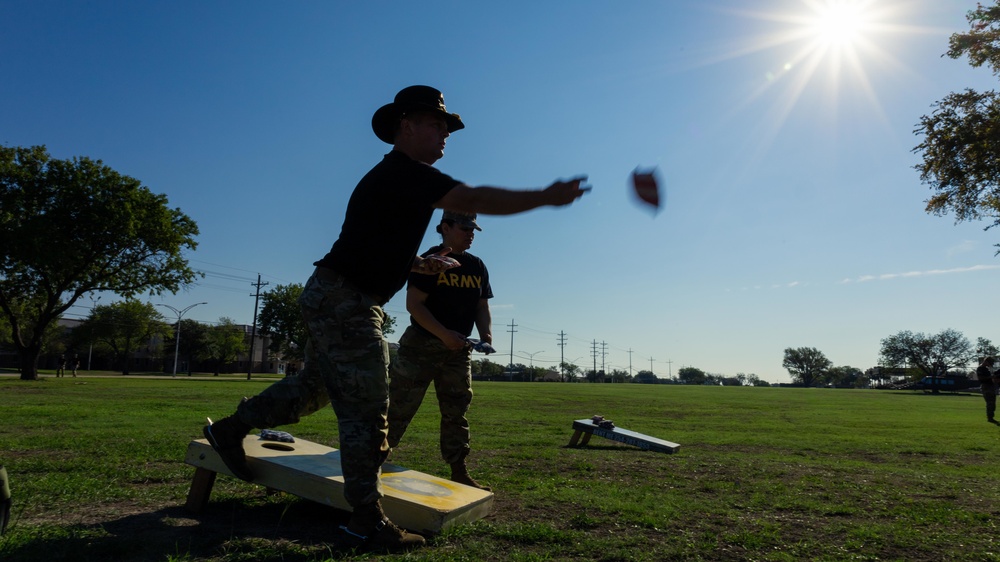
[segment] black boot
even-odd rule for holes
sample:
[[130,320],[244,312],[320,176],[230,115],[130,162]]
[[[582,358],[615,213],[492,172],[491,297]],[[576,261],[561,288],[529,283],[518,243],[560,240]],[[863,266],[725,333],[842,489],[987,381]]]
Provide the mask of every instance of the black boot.
[[344,533],[344,541],[346,546],[366,550],[386,552],[392,552],[403,551],[424,546],[426,541],[422,536],[405,531],[394,524],[387,518],[382,509],[379,501],[373,503],[355,507],[348,526],[340,526]]
[[472,478],[468,471],[467,466],[464,460],[451,464],[451,480],[468,486],[490,492],[492,491],[491,487],[480,484]]
[[214,423],[208,418],[209,424],[203,428],[203,434],[231,472],[240,479],[250,482],[254,479],[253,474],[247,463],[243,443],[244,439],[252,428],[233,415],[222,419]]

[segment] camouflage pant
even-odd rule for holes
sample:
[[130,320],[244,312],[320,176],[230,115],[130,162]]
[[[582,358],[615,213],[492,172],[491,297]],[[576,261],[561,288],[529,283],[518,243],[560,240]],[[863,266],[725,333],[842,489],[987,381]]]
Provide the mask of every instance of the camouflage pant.
[[470,448],[470,434],[469,423],[466,417],[473,395],[471,384],[471,348],[456,351],[447,349],[440,340],[413,327],[408,327],[401,338],[398,355],[390,370],[390,402],[388,418],[389,425],[388,442],[390,447],[397,446],[409,424],[419,408],[429,385],[433,380],[441,415],[440,430],[440,445],[442,456],[448,464],[461,461],[468,455]]
[[993,420],[994,418],[996,408],[997,388],[995,381],[992,379],[980,379],[981,385],[981,391],[986,403],[986,410],[988,420]]
[[345,498],[352,507],[372,503],[383,496],[380,480],[381,466],[390,451],[386,443],[388,397],[388,348],[382,333],[384,313],[378,303],[369,296],[360,292],[337,274],[328,273],[319,278],[315,273],[306,284],[299,301],[309,334],[303,367],[296,375],[280,379],[258,395],[241,403],[237,411],[238,418],[253,427],[268,428],[295,423],[303,416],[310,414],[331,403],[338,419],[341,465],[345,483]]

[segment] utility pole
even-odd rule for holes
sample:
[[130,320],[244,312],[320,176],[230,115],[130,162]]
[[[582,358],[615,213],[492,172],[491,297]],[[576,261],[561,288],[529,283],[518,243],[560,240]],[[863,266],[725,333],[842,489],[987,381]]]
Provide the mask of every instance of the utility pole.
[[560,331],[559,335],[558,344],[560,348],[560,381],[564,381],[565,379],[564,362],[565,364],[564,355],[564,350],[566,343],[565,331]]
[[672,360],[667,359],[668,369],[668,378],[672,380],[672,368],[671,370]]
[[[649,360],[650,362],[650,369],[651,375],[653,372],[653,362],[654,360],[652,356],[651,356]],[[655,377],[655,374],[654,375]]]
[[508,332],[511,333],[510,356],[508,371],[509,376],[509,380],[512,381],[513,373],[513,360],[514,338],[514,334],[517,330],[513,329],[517,326],[512,318],[509,328]]
[[632,357],[633,349],[632,351],[630,347],[628,351],[629,357],[629,374],[631,377],[632,373]]
[[593,371],[595,379],[597,378],[597,374],[598,372],[596,367],[597,349],[597,344],[596,339],[592,341],[592,349],[591,354],[592,352],[593,366]]
[[255,303],[251,336],[249,362],[247,377],[247,380],[251,380],[251,376],[254,362],[254,358],[256,331],[256,326],[259,300],[261,287],[269,285],[269,283],[267,282],[262,283],[260,274],[258,274],[258,278],[256,283],[251,283],[251,285],[255,287],[255,294],[249,295],[255,297]]
[[[602,361],[602,372],[603,372],[607,373],[605,364],[606,354],[607,356],[606,349],[606,342],[602,341],[601,343],[602,349],[601,353]],[[613,377],[611,378],[612,382],[613,382]]]

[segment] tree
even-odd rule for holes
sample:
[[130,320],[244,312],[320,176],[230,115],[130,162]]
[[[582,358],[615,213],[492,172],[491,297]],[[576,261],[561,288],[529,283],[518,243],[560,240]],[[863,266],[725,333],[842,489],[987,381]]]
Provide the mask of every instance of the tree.
[[166,196],[153,194],[136,179],[121,175],[97,160],[82,157],[69,160],[51,159],[44,146],[26,147],[0,147],[0,288],[0,310],[10,324],[14,346],[18,352],[22,380],[38,380],[37,365],[46,329],[84,294],[99,291],[113,292],[128,298],[147,291],[152,294],[172,293],[196,278],[181,250],[196,248],[197,224],[177,209],[168,209]]
[[[941,216],[953,212],[957,222],[977,220],[987,217],[994,221],[986,229],[1000,224],[1000,117],[1000,96],[994,90],[982,93],[967,88],[964,92],[952,93],[936,103],[934,113],[922,117],[915,133],[923,135],[923,141],[912,150],[922,154],[923,161],[914,167],[920,172],[920,179],[936,193],[927,201],[926,212]],[[977,68],[986,63],[996,75],[1000,74],[1000,1],[991,6],[980,6],[968,13],[967,18],[971,28],[968,33],[957,33],[950,36],[947,55],[955,60],[968,54],[970,64]]]
[[789,373],[793,381],[808,387],[824,382],[828,370],[833,364],[819,349],[807,347],[799,348],[786,348],[784,352],[783,366]]
[[271,342],[269,349],[272,353],[280,354],[283,358],[293,360],[303,360],[305,345],[308,338],[308,333],[302,315],[300,306],[298,302],[303,290],[303,284],[291,284],[289,285],[279,285],[261,295],[262,304],[258,322],[259,329],[270,336]]
[[976,351],[969,340],[961,333],[952,329],[946,329],[938,334],[933,335],[903,331],[883,339],[881,343],[880,362],[884,367],[899,368],[906,366],[917,369],[923,376],[932,376],[946,373],[950,368],[963,367],[975,360]]
[[702,385],[708,380],[707,374],[703,371],[694,367],[682,367],[678,372],[677,378],[685,384]]
[[507,367],[493,362],[486,358],[476,360],[473,360],[471,366],[473,375],[490,380],[502,378]]
[[612,383],[623,383],[630,382],[631,378],[628,373],[628,372],[622,369],[613,369],[610,374],[610,378]]
[[560,369],[563,378],[562,382],[573,382],[580,373],[580,367],[570,362],[560,362]]
[[867,385],[867,379],[864,375],[864,372],[857,368],[849,366],[838,366],[828,370],[827,380],[832,386],[840,388],[856,388]]
[[170,333],[170,327],[152,304],[131,300],[127,300],[106,305],[97,305],[92,309],[90,314],[77,329],[93,338],[93,343],[98,350],[111,352],[114,363],[121,371],[124,376],[129,374],[131,361],[135,351],[156,341],[162,341],[165,335]]
[[212,361],[215,365],[214,374],[218,376],[225,366],[236,359],[248,349],[247,336],[244,330],[228,317],[221,317],[218,324],[207,329],[204,336],[206,345],[202,358]]
[[988,339],[980,337],[977,340],[975,351],[977,361],[981,361],[983,358],[990,357],[996,358],[1000,353],[1000,349],[996,346]]
[[641,370],[634,376],[632,381],[633,383],[650,384],[658,384],[659,380],[652,371],[645,370]]

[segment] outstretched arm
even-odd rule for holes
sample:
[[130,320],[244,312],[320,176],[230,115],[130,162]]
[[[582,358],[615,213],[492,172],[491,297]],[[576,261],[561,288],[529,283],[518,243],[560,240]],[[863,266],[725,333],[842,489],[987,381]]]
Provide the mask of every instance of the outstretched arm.
[[586,180],[585,175],[566,181],[557,181],[544,189],[520,190],[486,186],[474,187],[463,184],[455,187],[433,205],[437,208],[492,215],[506,215],[519,213],[544,206],[562,206],[570,204],[583,195],[591,187],[583,185]]

